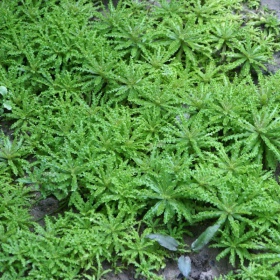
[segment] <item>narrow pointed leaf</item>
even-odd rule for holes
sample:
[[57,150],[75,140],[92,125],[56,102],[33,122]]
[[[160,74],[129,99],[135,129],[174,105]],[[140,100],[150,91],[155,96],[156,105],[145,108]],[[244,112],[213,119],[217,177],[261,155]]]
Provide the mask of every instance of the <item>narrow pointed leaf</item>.
[[177,249],[178,243],[174,238],[170,236],[166,236],[161,234],[150,234],[145,237],[154,240],[156,240],[161,246],[166,248],[172,251],[176,251]]
[[218,222],[212,226],[208,227],[191,245],[191,249],[194,251],[198,251],[202,249],[205,245],[207,245],[214,236],[219,229],[221,224],[221,223]]

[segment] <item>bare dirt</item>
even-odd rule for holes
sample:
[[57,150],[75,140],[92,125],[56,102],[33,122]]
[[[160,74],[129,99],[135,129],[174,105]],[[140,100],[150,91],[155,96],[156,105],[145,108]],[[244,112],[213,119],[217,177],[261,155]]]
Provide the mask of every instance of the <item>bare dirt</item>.
[[266,7],[270,9],[275,11],[275,13],[280,20],[280,1],[278,0],[261,0],[261,5],[264,7]]

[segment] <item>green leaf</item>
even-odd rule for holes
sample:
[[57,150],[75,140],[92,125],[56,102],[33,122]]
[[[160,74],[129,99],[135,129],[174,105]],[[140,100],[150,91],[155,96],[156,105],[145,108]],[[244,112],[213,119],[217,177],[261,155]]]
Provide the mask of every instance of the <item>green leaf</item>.
[[161,246],[166,248],[172,251],[177,251],[178,242],[172,237],[171,236],[167,236],[160,234],[150,234],[145,237],[154,240],[156,240]]
[[186,256],[187,257],[183,256],[179,256],[181,257],[178,260],[178,267],[180,271],[183,275],[184,277],[188,278],[191,271],[191,261],[190,257]]
[[202,249],[205,245],[207,245],[214,236],[219,229],[221,225],[221,222],[218,221],[217,223],[212,226],[208,227],[191,245],[191,249],[194,251],[198,251]]
[[6,87],[4,86],[0,86],[0,94],[3,96],[7,94],[7,92],[8,92]]
[[10,111],[12,110],[12,106],[10,102],[4,102],[3,105],[4,108]]

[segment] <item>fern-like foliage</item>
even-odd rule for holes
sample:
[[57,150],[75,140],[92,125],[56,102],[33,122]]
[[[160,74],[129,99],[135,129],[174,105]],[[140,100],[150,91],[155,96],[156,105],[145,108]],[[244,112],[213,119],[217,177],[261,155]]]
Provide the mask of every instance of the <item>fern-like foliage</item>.
[[0,162],[4,164],[15,176],[22,175],[23,175],[24,171],[24,168],[28,168],[29,162],[24,159],[28,155],[28,151],[27,147],[23,144],[23,138],[19,139],[15,138],[14,140],[10,140],[8,136],[5,136],[3,132],[2,132],[0,136]]
[[218,254],[217,259],[218,260],[228,255],[229,255],[229,260],[232,265],[236,267],[237,261],[237,256],[243,265],[245,260],[251,260],[252,256],[249,250],[258,249],[261,247],[254,243],[254,238],[257,238],[257,233],[251,230],[247,231],[245,223],[235,222],[239,229],[238,232],[234,231],[230,232],[229,228],[227,226],[221,233],[222,237],[220,242],[215,243],[210,247],[218,248],[222,248],[222,251]]
[[226,52],[226,56],[231,60],[228,66],[228,69],[232,69],[241,66],[241,70],[240,74],[243,76],[247,76],[251,69],[252,69],[259,74],[261,69],[267,70],[264,64],[270,58],[270,54],[265,48],[265,46],[260,45],[256,43],[254,44],[248,37],[243,44],[239,42],[235,41],[236,48],[240,52]]
[[[1,200],[0,214],[0,218],[2,225],[2,231],[6,232],[7,234],[15,232],[19,229],[23,229],[25,230],[29,228],[32,224],[31,218],[28,213],[28,209],[26,209],[26,205],[31,202],[30,190],[21,185],[15,185],[13,186],[11,182],[4,180],[5,176],[6,175],[2,174],[2,180],[1,178],[2,185],[2,189],[0,198]],[[8,235],[1,235],[2,241],[7,241]]]
[[[134,265],[136,276],[157,279],[156,271],[163,267],[167,252],[145,236],[153,232],[169,235],[183,242],[183,234],[188,232],[188,225],[209,220],[215,224],[200,236],[208,243],[215,233],[215,245],[223,250],[219,257],[229,256],[231,263],[244,262],[237,274],[232,276],[241,279],[255,277],[264,278],[260,268],[274,267],[268,277],[279,273],[277,240],[279,207],[279,186],[271,177],[279,159],[279,73],[271,77],[261,75],[266,62],[279,47],[276,22],[268,18],[257,28],[261,19],[242,19],[242,0],[205,0],[160,0],[155,3],[148,1],[120,1],[115,5],[112,0],[107,5],[87,0],[13,1],[3,0],[0,4],[1,11],[0,26],[0,119],[3,132],[0,150],[0,180],[2,187],[0,194],[0,248],[0,279],[100,279],[105,273],[102,263],[107,262],[118,272],[130,264]],[[44,227],[32,223],[28,213],[31,203],[28,190],[39,190],[43,197],[55,196],[65,208],[56,218],[46,218]],[[261,257],[257,259],[251,249],[258,249]],[[254,260],[255,264],[245,263]]]
[[168,46],[170,52],[176,55],[176,58],[180,61],[185,61],[186,64],[191,63],[195,65],[197,64],[198,58],[205,56],[209,56],[210,50],[207,45],[208,39],[207,35],[203,26],[195,24],[196,18],[194,17],[189,19],[185,22],[180,18],[167,21],[166,25],[161,26],[163,30],[159,29],[159,31],[155,34],[155,38],[159,44],[164,46]]
[[[223,177],[220,174],[219,181],[219,188],[213,184],[209,186],[200,186],[196,182],[193,186],[193,197],[199,201],[203,201],[210,204],[195,216],[198,220],[202,220],[206,218],[217,218],[223,220],[225,224],[227,224],[234,230],[238,231],[238,227],[235,221],[242,221],[253,227],[258,228],[258,224],[254,222],[254,217],[258,218],[258,211],[259,207],[266,208],[269,213],[269,208],[264,207],[266,206],[269,200],[272,205],[275,203],[272,197],[270,197],[266,190],[264,179],[256,182],[253,175],[249,176],[247,175],[240,175],[235,177],[229,176]],[[219,174],[213,168],[209,170],[213,174]],[[270,186],[273,190],[276,186]],[[261,195],[261,190],[263,190]]]
[[252,173],[257,170],[261,173],[262,168],[261,164],[254,163],[254,155],[243,152],[241,146],[241,142],[236,142],[231,146],[229,152],[222,146],[218,148],[216,154],[209,152],[205,152],[205,159],[208,163],[212,163],[213,165],[218,167],[219,171],[226,175],[231,175],[235,176],[239,174],[244,174]]
[[145,237],[149,231],[145,231],[140,235],[136,230],[130,231],[130,235],[127,235],[123,241],[123,244],[126,248],[121,254],[123,261],[133,264],[137,267],[138,271],[137,272],[138,276],[139,274],[146,277],[151,277],[156,280],[157,275],[151,271],[154,270],[158,270],[163,264],[163,258],[154,254],[153,246],[153,242]]
[[202,156],[202,151],[207,150],[213,148],[218,144],[215,138],[215,134],[221,129],[219,126],[215,127],[209,127],[204,123],[201,115],[194,116],[187,119],[185,115],[180,114],[178,120],[176,119],[173,124],[170,124],[168,128],[165,128],[166,134],[166,141],[171,149],[177,149],[178,151],[182,151],[186,150],[190,154],[195,154],[200,157]]
[[277,133],[279,125],[278,108],[276,105],[274,108],[267,107],[259,110],[253,108],[250,115],[247,120],[243,119],[236,120],[236,125],[240,127],[239,133],[231,137],[237,139],[244,139],[246,136],[246,145],[244,151],[246,152],[250,152],[257,158],[257,162],[262,163],[266,166],[271,168],[275,168],[277,160],[280,158],[280,155],[278,151],[279,145],[277,137]]
[[147,190],[144,190],[141,195],[144,199],[154,203],[146,214],[146,218],[149,219],[154,216],[164,215],[164,223],[168,223],[176,214],[178,216],[178,220],[184,218],[189,221],[191,220],[191,203],[186,200],[188,196],[186,187],[178,182],[172,174],[164,173],[157,176],[145,176],[141,181],[144,186],[146,186]]
[[233,275],[232,273],[225,278],[228,280],[238,279],[243,280],[260,280],[268,279],[277,280],[279,277],[276,271],[270,266],[259,264],[254,262],[250,262],[248,266],[246,266],[242,265],[240,270],[239,268],[237,274]]

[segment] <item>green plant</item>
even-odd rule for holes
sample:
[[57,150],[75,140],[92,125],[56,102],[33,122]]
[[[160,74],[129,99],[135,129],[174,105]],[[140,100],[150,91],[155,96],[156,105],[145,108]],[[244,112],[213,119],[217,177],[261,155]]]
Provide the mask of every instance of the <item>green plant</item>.
[[217,66],[214,61],[210,61],[210,63],[204,67],[200,67],[194,70],[195,77],[195,81],[196,79],[198,83],[209,83],[210,81],[217,80],[223,80],[224,77],[223,72],[223,66]]
[[179,18],[185,16],[185,10],[188,3],[187,3],[184,1],[173,1],[159,0],[159,5],[154,5],[149,8],[151,9],[153,14],[159,19]]
[[266,31],[270,33],[275,35],[279,35],[279,21],[277,17],[273,12],[269,13],[263,8],[258,11],[258,13],[251,14],[249,18],[250,19],[248,24],[251,25],[256,26],[260,26],[266,29]]
[[149,30],[147,27],[152,24],[151,20],[147,20],[144,16],[141,22],[138,20],[134,22],[129,19],[124,20],[121,24],[116,30],[108,35],[109,37],[115,39],[113,40],[114,48],[123,56],[127,56],[136,59],[138,59],[141,54],[141,52],[146,46],[149,42],[147,36]]
[[[269,207],[265,207],[267,202],[269,199],[272,206],[275,202],[274,199],[267,194],[268,188],[273,192],[277,186],[276,184],[270,184],[267,186],[264,178],[256,181],[253,174],[243,174],[236,176],[225,176],[223,180],[219,179],[219,186],[217,189],[217,181],[212,183],[204,184],[197,182],[192,185],[193,193],[193,197],[199,201],[201,200],[207,202],[207,206],[204,210],[203,207],[195,217],[200,221],[208,218],[209,219],[217,218],[223,221],[223,225],[227,225],[234,231],[238,231],[239,226],[236,223],[236,221],[241,221],[253,227],[260,227],[253,217],[257,218],[259,213],[258,209],[261,207],[264,212],[270,212]],[[210,176],[215,177],[214,173],[219,174],[214,168],[209,168]],[[260,199],[260,193],[263,189],[264,200]]]
[[207,125],[203,120],[202,114],[198,114],[187,119],[184,114],[179,114],[178,120],[174,121],[174,124],[170,124],[164,129],[166,134],[166,141],[168,144],[168,148],[172,149],[174,146],[174,149],[181,152],[186,151],[190,154],[195,154],[200,157],[202,156],[202,150],[210,149],[218,144],[214,136],[221,128],[220,126],[208,127]]
[[258,8],[260,5],[260,1],[258,0],[242,0],[242,2],[243,2],[247,5],[248,5],[249,8]]
[[202,24],[216,17],[217,13],[217,12],[223,14],[223,11],[228,8],[228,1],[226,6],[225,1],[221,1],[215,0],[207,2],[208,1],[195,0],[191,0],[190,3],[189,9],[192,15],[195,15],[197,20],[198,24]]
[[229,138],[242,139],[247,138],[246,145],[244,148],[244,152],[250,152],[257,160],[257,162],[273,168],[275,168],[277,160],[280,160],[280,155],[278,151],[278,147],[279,145],[277,137],[277,130],[279,126],[279,120],[277,109],[277,105],[273,108],[266,107],[259,109],[253,107],[247,120],[240,118],[235,120],[236,125],[241,128],[240,132],[235,135],[229,137]]
[[254,262],[250,262],[248,266],[242,266],[234,276],[232,274],[226,277],[227,280],[239,279],[244,280],[259,280],[269,279],[276,280],[279,278],[278,277],[274,270],[271,266],[269,266],[258,264]]
[[277,242],[278,242],[280,236],[279,231],[278,225],[276,224],[275,223],[275,227],[271,227],[264,229],[267,230],[267,235],[258,236],[260,237],[256,240],[256,242],[262,251],[263,249],[263,254],[256,254],[253,256],[253,260],[259,265],[266,265],[274,268],[274,272],[278,272],[279,273],[280,266],[279,259],[279,249],[280,249]]
[[263,46],[253,42],[247,37],[245,42],[239,42],[235,40],[235,51],[226,52],[225,54],[229,61],[227,68],[230,70],[235,68],[236,69],[239,65],[241,68],[240,75],[245,77],[253,69],[257,74],[261,74],[261,69],[266,70],[265,63],[269,60],[270,54],[268,50]]
[[[87,0],[14,1],[2,0],[1,4],[0,33],[1,38],[0,55],[0,119],[3,132],[0,136],[0,180],[2,188],[0,192],[1,247],[0,254],[0,279],[100,279],[109,271],[103,267],[105,261],[116,274],[131,265],[135,268],[135,277],[160,280],[159,272],[168,258],[178,258],[180,253],[186,253],[184,235],[190,233],[190,225],[209,224],[190,247],[196,252],[209,243],[221,249],[219,258],[226,256],[240,269],[232,279],[263,278],[262,269],[274,268],[266,274],[273,279],[279,274],[278,244],[279,187],[273,176],[279,157],[279,72],[272,76],[264,76],[262,72],[267,61],[279,47],[276,28],[278,23],[270,18],[258,28],[254,17],[243,19],[242,0],[203,0],[141,1],[120,1],[115,5],[111,0],[107,5]],[[34,225],[28,213],[34,202],[29,196],[34,189],[44,197],[53,196],[59,200],[59,213],[53,217],[44,217],[44,226]],[[154,240],[149,240],[147,236],[178,240],[170,247],[160,248]],[[178,259],[187,278],[190,272],[191,256],[182,256]]]
[[210,162],[215,166],[217,166],[220,171],[225,175],[229,175],[238,176],[238,174],[246,174],[256,171],[254,170],[259,170],[260,173],[263,166],[254,162],[253,158],[255,158],[253,154],[244,153],[241,147],[241,142],[236,142],[231,146],[230,150],[225,150],[224,146],[220,146],[217,150],[216,154],[209,152],[205,152],[205,160],[210,163]]
[[23,175],[24,171],[24,169],[27,169],[29,164],[27,160],[24,159],[28,154],[29,151],[23,142],[23,138],[19,139],[15,138],[14,140],[10,140],[9,136],[5,136],[5,135],[2,130],[0,137],[0,162],[4,163],[10,171],[11,172],[16,176],[21,175]]
[[148,268],[149,264],[153,269],[160,269],[161,266],[163,266],[162,258],[154,254],[153,246],[153,242],[144,238],[148,231],[144,231],[141,236],[137,231],[133,230],[127,235],[123,241],[123,245],[127,248],[120,254],[123,260],[129,263],[133,263],[137,266],[147,267],[143,270],[150,271]]
[[239,257],[241,264],[244,264],[245,259],[252,260],[252,257],[248,250],[258,249],[261,247],[252,240],[258,236],[256,232],[246,229],[245,223],[239,222],[237,221],[235,222],[238,227],[238,231],[234,230],[230,230],[227,226],[221,233],[222,236],[221,241],[217,241],[217,243],[212,244],[211,247],[218,248],[224,248],[217,256],[217,261],[229,254],[229,260],[232,265],[236,267],[236,258]]
[[188,19],[186,23],[180,18],[173,19],[167,21],[166,25],[161,26],[163,30],[159,30],[159,32],[155,34],[155,38],[159,45],[168,46],[169,52],[176,56],[177,59],[186,63],[186,65],[190,62],[195,65],[198,63],[198,53],[199,57],[204,56],[209,56],[211,52],[209,47],[207,45],[209,39],[208,38],[205,29],[202,25],[195,25],[196,18],[194,16]]
[[188,203],[186,199],[188,196],[186,192],[187,191],[184,184],[180,184],[175,178],[175,176],[171,174],[166,173],[164,174],[160,174],[156,176],[148,176],[141,180],[142,184],[147,187],[146,191],[142,192],[141,197],[146,200],[150,202],[155,201],[154,205],[150,207],[144,218],[150,219],[151,217],[156,216],[164,215],[164,223],[168,223],[176,215],[178,216],[178,220],[182,220],[182,217],[189,221],[191,220],[191,214],[190,207],[187,207],[187,203]]

